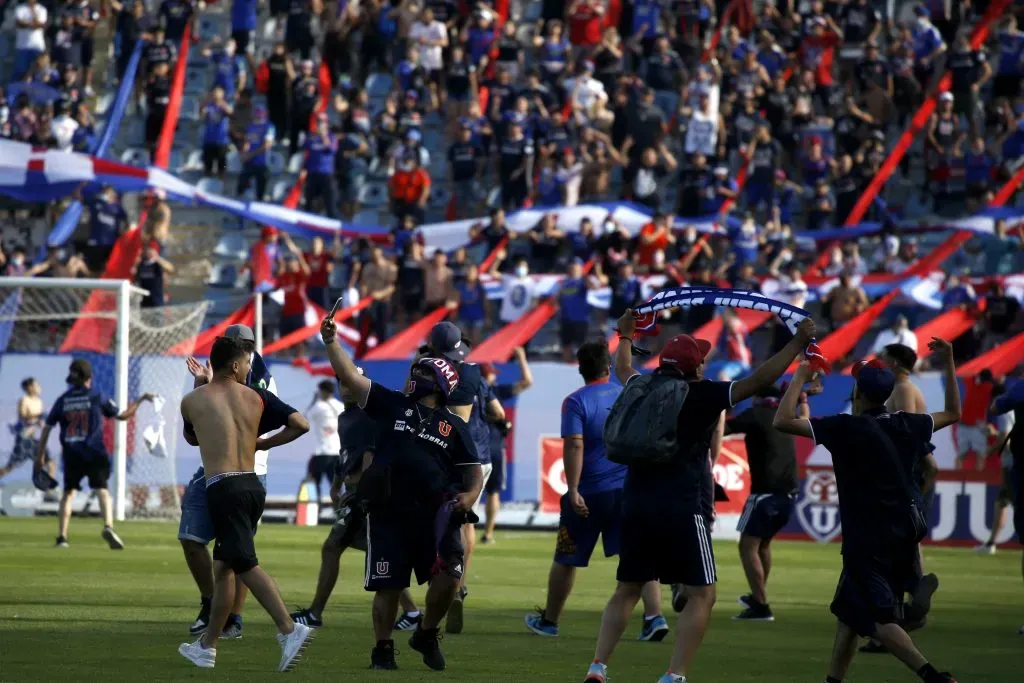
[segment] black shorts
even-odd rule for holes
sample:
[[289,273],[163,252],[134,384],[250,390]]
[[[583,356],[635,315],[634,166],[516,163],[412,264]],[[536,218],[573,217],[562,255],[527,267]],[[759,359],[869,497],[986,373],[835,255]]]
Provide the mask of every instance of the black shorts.
[[245,573],[259,564],[254,547],[254,539],[259,519],[263,514],[266,492],[255,473],[249,472],[229,475],[206,485],[207,504],[216,539],[212,559],[226,563],[235,573]]
[[622,489],[616,490],[582,495],[590,513],[585,517],[580,516],[572,507],[566,493],[560,500],[560,519],[554,561],[564,566],[587,567],[600,536],[605,556],[609,558],[620,553],[622,542]]
[[717,582],[714,554],[708,522],[705,516],[692,510],[679,509],[654,501],[632,500],[627,496],[623,508],[621,548],[616,578],[619,582],[644,583],[655,579],[664,584],[678,583],[695,587],[712,585]]
[[400,513],[369,513],[366,517],[367,543],[364,588],[369,591],[398,590],[409,587],[411,576],[414,572],[419,585],[425,583],[436,573],[443,571],[455,578],[461,578],[464,565],[464,552],[461,536],[461,527],[449,525],[445,530],[439,543],[435,540],[434,515],[400,516]]
[[81,42],[81,60],[82,66],[87,68],[92,65],[94,57],[94,40],[91,36],[87,38],[83,38]]
[[157,110],[148,115],[145,122],[145,140],[147,145],[154,145],[159,139],[163,126],[165,115],[165,110]]
[[332,527],[326,542],[340,551],[350,547],[360,550],[365,551],[367,539],[366,528],[366,514],[356,502],[354,494],[348,493],[339,500],[335,509],[336,521]]
[[235,30],[231,35],[236,45],[236,54],[245,55],[249,53],[254,44],[255,31],[245,30]]
[[227,149],[227,144],[204,144],[202,148],[202,160],[204,173],[208,175],[216,174],[223,174],[226,169]]
[[504,452],[502,453],[497,460],[492,456],[492,463],[493,467],[484,487],[485,493],[490,494],[499,493],[505,490],[506,482],[506,465]]
[[863,637],[869,637],[875,634],[877,624],[897,623],[903,618],[903,594],[908,579],[913,575],[916,556],[916,545],[908,545],[895,557],[890,558],[858,557],[851,553],[843,555],[843,568],[830,609],[837,619]]
[[560,340],[563,347],[570,348],[574,350],[585,343],[589,326],[587,321],[574,321],[562,320],[560,324]]
[[319,454],[311,457],[308,464],[308,477],[318,484],[323,477],[331,482],[340,459],[340,455]]
[[62,459],[63,465],[64,490],[80,490],[82,478],[87,478],[89,488],[92,490],[107,489],[111,471],[111,463],[110,458],[86,459],[76,455],[65,454]]
[[792,510],[792,497],[787,494],[769,494],[749,494],[736,529],[743,535],[766,540],[772,539],[788,521]]

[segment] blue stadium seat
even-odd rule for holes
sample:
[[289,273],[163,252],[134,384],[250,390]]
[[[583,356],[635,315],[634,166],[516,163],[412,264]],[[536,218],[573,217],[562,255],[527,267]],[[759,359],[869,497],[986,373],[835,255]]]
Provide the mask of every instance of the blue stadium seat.
[[134,147],[130,147],[122,152],[120,159],[121,163],[142,167],[147,167],[151,164],[149,153],[146,149]]
[[277,175],[286,172],[286,162],[284,154],[275,150],[271,150],[268,154],[268,170],[271,176]]
[[206,177],[201,179],[198,184],[198,189],[206,193],[222,195],[224,194],[224,182],[217,178]]
[[228,32],[228,25],[223,16],[213,13],[205,11],[199,14],[199,35],[204,36],[225,36]]
[[381,224],[380,212],[376,209],[364,209],[357,212],[353,217],[351,224],[363,226],[377,226]]
[[222,233],[213,251],[214,255],[236,261],[246,261],[249,255],[250,245],[243,235],[236,231]]
[[184,164],[178,168],[178,172],[186,172],[192,170],[203,169],[202,158],[202,151],[199,149],[193,149],[188,155]]
[[242,163],[240,154],[236,151],[232,149],[232,150],[228,152],[226,159],[226,167],[227,173],[235,175],[239,174],[242,169]]
[[391,91],[393,82],[392,76],[387,73],[373,73],[367,78],[366,88],[368,95],[371,99],[385,99]]
[[287,180],[276,180],[271,187],[271,200],[275,203],[280,203],[288,193],[293,184]]
[[186,70],[184,90],[185,94],[198,95],[202,95],[206,93],[208,89],[208,76],[205,68],[200,68],[188,67]]
[[445,210],[452,196],[451,192],[448,187],[434,184],[431,188],[428,203],[429,208],[433,210]]
[[234,263],[222,262],[213,265],[207,285],[214,288],[234,288],[238,285],[239,279],[239,270]]
[[182,98],[179,116],[180,119],[188,121],[199,121],[200,117],[200,105],[199,101],[196,97],[187,95]]
[[373,208],[383,206],[388,200],[388,193],[387,186],[382,182],[376,182],[370,181],[360,188],[358,199],[359,203],[364,206]]

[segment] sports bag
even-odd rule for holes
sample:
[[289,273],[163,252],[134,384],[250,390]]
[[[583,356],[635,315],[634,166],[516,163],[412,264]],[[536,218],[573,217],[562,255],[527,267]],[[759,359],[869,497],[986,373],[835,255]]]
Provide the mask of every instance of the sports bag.
[[603,434],[607,459],[618,464],[633,465],[663,464],[675,458],[678,450],[677,429],[677,419],[688,394],[689,384],[679,378],[659,373],[639,375],[628,381],[612,408],[605,423]]

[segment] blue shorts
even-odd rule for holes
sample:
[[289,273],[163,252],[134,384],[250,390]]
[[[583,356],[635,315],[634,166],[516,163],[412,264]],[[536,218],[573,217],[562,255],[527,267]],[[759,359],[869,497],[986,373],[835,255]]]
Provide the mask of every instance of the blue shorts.
[[743,535],[768,540],[774,537],[778,532],[788,522],[792,509],[793,503],[792,496],[785,494],[769,494],[749,494],[736,529]]
[[905,549],[886,558],[862,557],[854,553],[843,554],[843,568],[830,609],[837,619],[863,637],[875,636],[877,624],[898,623],[903,617],[903,594],[907,579],[914,574],[914,562],[917,554],[916,545],[908,545]]
[[619,555],[621,544],[622,501],[622,490],[614,490],[583,495],[589,513],[588,517],[582,517],[574,511],[566,495],[562,496],[558,535],[554,560],[560,565],[576,567],[586,567],[597,544],[598,536],[602,538],[605,557]]
[[[193,476],[186,487],[181,503],[181,515],[178,534],[178,539],[194,541],[205,545],[211,542],[216,536],[207,506],[206,485],[204,468],[200,467]],[[266,475],[257,475],[260,482],[266,491]]]

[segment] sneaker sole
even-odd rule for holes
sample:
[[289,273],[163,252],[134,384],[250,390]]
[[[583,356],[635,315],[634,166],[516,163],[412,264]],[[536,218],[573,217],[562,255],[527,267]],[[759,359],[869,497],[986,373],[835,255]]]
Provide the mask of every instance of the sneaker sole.
[[277,670],[280,672],[287,672],[292,671],[301,659],[310,642],[312,641],[315,635],[315,631],[311,629],[308,630],[304,639],[300,645],[296,653]]
[[551,638],[558,637],[557,633],[552,634],[541,630],[535,627],[530,623],[529,619],[531,615],[527,615],[524,619],[524,622],[527,628],[533,633],[539,636]]
[[460,599],[456,599],[452,603],[448,611],[445,628],[446,633],[455,634],[461,634],[464,627],[464,601]]
[[775,620],[774,616],[762,617],[741,617],[737,615],[730,618],[734,621],[751,622],[763,622],[765,623],[774,622]]
[[662,642],[669,632],[669,628],[666,627],[652,632],[647,638],[638,637],[638,640],[642,642]]
[[108,544],[111,550],[123,550],[125,546],[122,540],[118,537],[116,533],[110,530],[104,530],[101,535]]
[[210,669],[215,668],[215,662],[201,661],[197,661],[188,655],[186,653],[187,644],[181,644],[178,649],[179,654],[188,661],[199,668],[203,668]]

